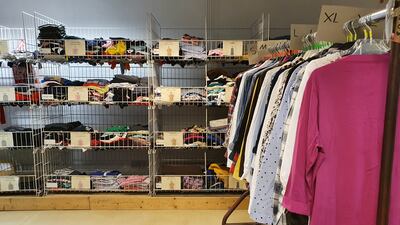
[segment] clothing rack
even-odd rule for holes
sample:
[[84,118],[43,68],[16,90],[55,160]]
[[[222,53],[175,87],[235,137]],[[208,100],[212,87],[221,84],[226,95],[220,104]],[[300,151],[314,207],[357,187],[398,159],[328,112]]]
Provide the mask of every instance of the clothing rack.
[[[389,225],[389,211],[390,203],[391,183],[393,159],[395,143],[396,129],[397,112],[400,89],[400,26],[400,19],[394,15],[392,9],[385,9],[367,15],[355,20],[348,21],[344,25],[351,24],[353,28],[359,28],[379,22],[385,19],[387,15],[392,16],[394,21],[393,32],[395,36],[393,37],[391,45],[391,60],[389,72],[387,93],[385,114],[383,143],[380,175],[379,194],[376,225]],[[222,220],[222,225],[236,225],[243,224],[247,225],[252,224],[256,225],[258,223],[227,223],[227,220],[245,198],[249,195],[249,191],[245,191],[235,202],[232,207],[228,209]],[[400,0],[395,1],[394,11],[398,10],[400,6]],[[397,21],[398,26],[395,25]]]

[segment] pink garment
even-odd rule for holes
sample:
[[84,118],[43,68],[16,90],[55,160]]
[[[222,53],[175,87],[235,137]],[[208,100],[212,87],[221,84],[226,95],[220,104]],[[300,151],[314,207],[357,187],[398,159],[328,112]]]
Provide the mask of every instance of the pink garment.
[[[289,211],[310,216],[310,225],[375,225],[379,188],[380,164],[382,144],[389,60],[389,55],[361,55],[357,56],[349,56],[314,71],[307,85],[301,107],[294,154],[290,177],[285,194],[283,204]],[[400,225],[400,117],[397,121],[397,131],[393,171],[390,216],[390,225]]]

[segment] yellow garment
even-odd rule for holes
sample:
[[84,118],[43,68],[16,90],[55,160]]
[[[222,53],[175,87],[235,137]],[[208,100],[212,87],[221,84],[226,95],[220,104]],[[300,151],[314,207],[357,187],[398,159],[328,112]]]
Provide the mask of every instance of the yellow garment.
[[89,91],[90,90],[93,90],[97,92],[102,95],[106,94],[109,90],[109,87],[107,86],[102,87],[92,86],[88,86]]
[[211,170],[213,170],[217,177],[224,182],[225,185],[228,185],[229,181],[229,173],[228,169],[221,168],[218,164],[214,163],[210,165],[208,169]]
[[123,55],[125,54],[127,49],[126,44],[124,41],[118,41],[117,44],[111,46],[106,49],[105,53],[109,55]]

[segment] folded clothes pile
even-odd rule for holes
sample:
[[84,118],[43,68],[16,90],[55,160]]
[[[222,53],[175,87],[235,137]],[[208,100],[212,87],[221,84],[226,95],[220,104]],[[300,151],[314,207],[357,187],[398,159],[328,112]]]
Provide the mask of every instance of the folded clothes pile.
[[204,181],[203,177],[199,176],[185,176],[182,178],[183,188],[183,189],[198,190],[204,189]]
[[200,38],[186,34],[184,34],[181,39],[180,46],[181,52],[185,59],[198,59],[203,60],[207,59],[207,55],[205,47],[205,42]]
[[64,26],[58,25],[47,24],[39,27],[39,35],[38,35],[40,51],[43,58],[48,59],[55,60],[55,58],[50,56],[65,55],[65,49],[64,40],[85,40],[85,57],[77,56],[69,56],[65,58],[63,57],[58,58],[59,61],[65,60],[78,63],[86,62],[94,65],[98,63],[102,65],[105,61],[109,61],[116,58],[112,56],[123,56],[124,60],[118,60],[129,62],[133,61],[144,64],[145,60],[142,56],[148,54],[148,50],[145,42],[141,40],[132,40],[121,37],[110,37],[108,41],[101,38],[95,38],[91,40],[86,40],[80,37],[66,35]]
[[120,188],[125,190],[129,190],[144,191],[149,189],[150,182],[150,178],[147,176],[143,176],[135,175],[137,176],[132,176],[122,177],[118,178],[117,181],[119,185]]
[[90,147],[119,147],[148,146],[150,143],[149,134],[147,126],[136,125],[132,128],[125,126],[117,126],[111,127],[107,129],[103,132],[95,131],[91,127],[83,125],[80,121],[74,121],[76,122],[64,123],[55,123],[44,126],[45,136],[45,140],[54,140],[56,146],[67,147],[71,144],[71,137],[70,132],[73,131],[91,132]]
[[225,137],[223,134],[216,134],[210,133],[210,131],[205,128],[199,127],[201,126],[194,125],[194,126],[183,129],[182,131],[184,134],[184,145],[189,147],[195,147],[216,146],[220,146],[223,144]]
[[206,100],[206,94],[204,89],[202,88],[189,88],[187,89],[181,89],[181,101],[184,102],[205,102]]
[[[14,147],[38,147],[40,142],[41,137],[40,133],[41,133],[40,129],[37,129],[27,128],[16,126],[10,126],[5,128],[1,131],[8,132],[12,132],[13,138],[13,143]],[[2,144],[1,142],[0,145]]]
[[222,75],[218,77],[208,81],[207,90],[207,103],[210,105],[220,105],[225,102],[226,102],[226,97],[227,93],[226,92],[227,88],[232,87],[234,86],[234,82],[233,79],[228,77],[224,75]]
[[103,79],[90,79],[85,82],[77,81],[73,81],[57,76],[46,76],[41,82],[42,94],[50,94],[53,96],[49,103],[53,103],[59,101],[64,101],[68,100],[68,86],[83,86],[88,87],[88,97],[90,102],[120,103],[125,103],[137,105],[149,105],[148,91],[147,87],[148,87],[147,77],[141,78],[136,76],[120,75],[115,75],[113,79],[110,81]]

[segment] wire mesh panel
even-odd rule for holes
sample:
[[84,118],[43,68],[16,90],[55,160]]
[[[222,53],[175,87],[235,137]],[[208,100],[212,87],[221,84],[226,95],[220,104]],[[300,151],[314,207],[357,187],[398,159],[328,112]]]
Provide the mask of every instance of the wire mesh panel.
[[55,193],[60,192],[149,192],[150,185],[149,166],[149,160],[147,150],[139,151],[130,151],[122,149],[116,149],[112,151],[101,150],[93,151],[69,150],[62,150],[61,149],[45,149],[42,154],[45,165],[45,169],[47,172],[45,176],[45,187],[46,193],[51,192]]

